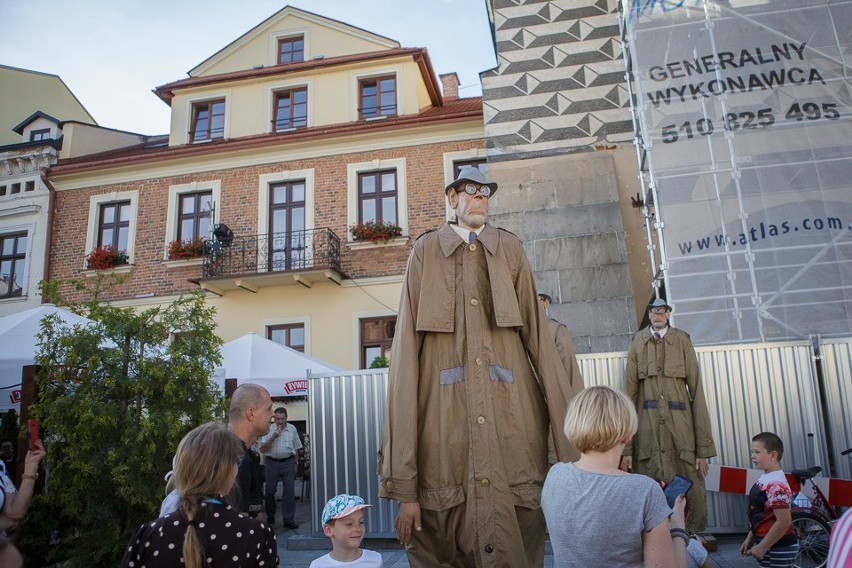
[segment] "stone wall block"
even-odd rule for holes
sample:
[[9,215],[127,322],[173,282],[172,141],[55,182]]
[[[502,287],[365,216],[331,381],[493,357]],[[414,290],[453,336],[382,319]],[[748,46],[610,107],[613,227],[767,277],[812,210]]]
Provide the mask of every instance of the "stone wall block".
[[537,270],[562,269],[569,266],[580,267],[598,266],[624,262],[624,253],[620,248],[617,236],[613,234],[606,234],[542,240],[536,241],[536,257],[538,261]]
[[614,297],[626,297],[632,293],[629,277],[628,267],[623,264],[615,264],[596,267],[569,269],[559,271],[559,279],[562,301],[583,301]]

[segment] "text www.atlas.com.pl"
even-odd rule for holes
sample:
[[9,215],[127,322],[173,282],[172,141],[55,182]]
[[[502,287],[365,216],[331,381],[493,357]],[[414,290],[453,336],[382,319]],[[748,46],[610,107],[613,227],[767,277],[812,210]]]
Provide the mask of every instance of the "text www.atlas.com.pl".
[[757,225],[749,228],[747,233],[734,233],[724,234],[720,233],[693,240],[682,242],[677,245],[683,255],[701,251],[707,251],[715,248],[734,247],[744,246],[750,242],[754,242],[798,232],[821,231],[833,231],[852,230],[852,225],[844,224],[840,218],[835,217],[804,218],[798,223],[787,220],[777,223],[761,222]]

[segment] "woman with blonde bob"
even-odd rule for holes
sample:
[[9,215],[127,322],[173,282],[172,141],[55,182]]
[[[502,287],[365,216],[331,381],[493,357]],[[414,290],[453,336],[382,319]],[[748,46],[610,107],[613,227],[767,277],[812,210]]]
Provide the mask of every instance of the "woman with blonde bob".
[[638,420],[633,404],[625,394],[605,386],[595,386],[586,389],[576,396],[569,406],[564,425],[564,433],[582,455],[576,463],[557,463],[549,470],[542,492],[542,506],[551,540],[556,568],[573,566],[642,567],[686,567],[686,546],[688,538],[684,529],[685,497],[679,496],[673,512],[668,506],[662,490],[655,481],[645,476],[623,472],[619,468],[622,451],[637,429]]
[[278,566],[277,545],[274,533],[268,526],[240,513],[225,502],[225,497],[234,486],[238,465],[244,454],[238,438],[222,424],[211,422],[195,428],[182,439],[176,451],[173,479],[175,487],[181,498],[178,510],[141,526],[131,538],[121,563],[122,567],[146,566],[205,568],[225,565],[247,567]]

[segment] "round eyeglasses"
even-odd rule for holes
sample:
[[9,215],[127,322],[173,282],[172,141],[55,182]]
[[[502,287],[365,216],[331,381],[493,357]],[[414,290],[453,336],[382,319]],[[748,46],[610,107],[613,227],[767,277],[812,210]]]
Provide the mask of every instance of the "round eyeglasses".
[[468,183],[456,188],[457,193],[460,193],[462,191],[472,196],[476,194],[477,190],[486,198],[490,197],[492,191],[491,187],[486,185],[478,186],[472,183]]

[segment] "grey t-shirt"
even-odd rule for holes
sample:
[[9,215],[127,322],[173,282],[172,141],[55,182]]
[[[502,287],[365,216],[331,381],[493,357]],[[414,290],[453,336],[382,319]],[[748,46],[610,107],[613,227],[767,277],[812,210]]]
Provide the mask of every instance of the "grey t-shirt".
[[668,518],[671,513],[662,490],[655,481],[648,477],[636,474],[622,475],[603,474],[584,471],[571,464],[557,463],[550,470],[544,483],[541,500],[553,550],[554,568],[573,567],[605,566],[609,568],[643,567],[642,534],[653,529]]

